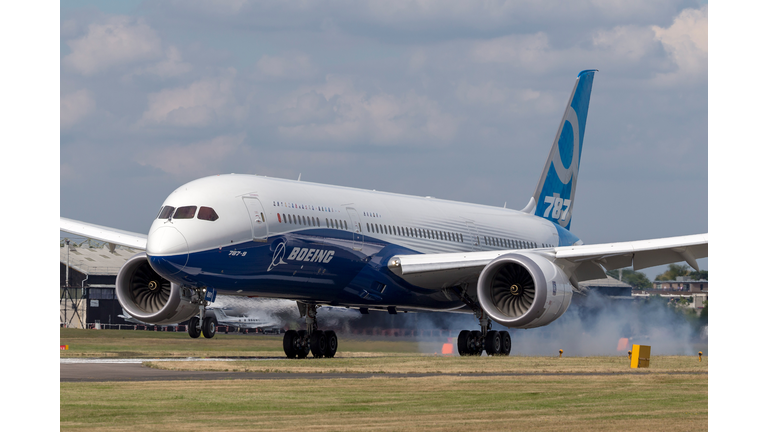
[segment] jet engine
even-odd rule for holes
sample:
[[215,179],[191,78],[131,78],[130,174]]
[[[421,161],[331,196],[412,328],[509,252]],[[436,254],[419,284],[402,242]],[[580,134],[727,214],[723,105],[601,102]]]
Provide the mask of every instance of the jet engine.
[[116,281],[116,291],[119,302],[126,312],[138,320],[151,324],[162,325],[178,323],[185,321],[198,313],[199,309],[193,291],[171,282],[163,278],[150,266],[146,253],[142,252],[129,259],[119,270]]
[[499,257],[488,264],[480,274],[477,287],[479,302],[484,311],[495,321],[508,327],[517,328],[531,328],[547,325],[565,313],[571,301],[573,289],[566,274],[550,260],[541,255],[530,253],[510,253]]

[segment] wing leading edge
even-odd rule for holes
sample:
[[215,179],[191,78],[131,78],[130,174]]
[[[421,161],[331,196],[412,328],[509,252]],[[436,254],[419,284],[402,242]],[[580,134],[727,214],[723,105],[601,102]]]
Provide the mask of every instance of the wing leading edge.
[[112,245],[119,245],[142,250],[146,250],[147,235],[120,230],[60,217],[60,230],[69,233],[74,234],[108,243],[111,247],[115,247]]
[[708,257],[708,234],[694,235],[637,241],[524,250],[511,250],[440,254],[398,255],[391,258],[388,263],[389,269],[412,284],[425,288],[439,289],[476,279],[484,267],[499,256],[512,252],[521,253],[532,253],[542,255],[563,269],[569,276],[575,288],[580,281],[607,277],[604,271],[632,266],[635,270],[660,265],[684,261],[698,270],[696,259]]

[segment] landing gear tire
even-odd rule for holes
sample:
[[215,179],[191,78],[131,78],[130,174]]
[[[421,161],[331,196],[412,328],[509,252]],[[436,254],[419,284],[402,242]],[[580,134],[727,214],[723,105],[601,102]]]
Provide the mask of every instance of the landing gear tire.
[[501,351],[498,353],[501,355],[507,356],[510,354],[511,348],[511,338],[509,332],[505,331],[501,331],[503,332],[500,332],[501,340]]
[[312,354],[316,358],[321,358],[325,356],[327,349],[327,339],[324,331],[317,330],[312,333],[310,340],[310,346]]
[[334,331],[328,330],[330,331],[325,331],[325,335],[327,340],[327,348],[325,354],[325,358],[333,358],[337,352],[338,344],[338,340],[336,335]]
[[296,354],[298,358],[306,358],[310,351],[310,345],[308,339],[306,330],[298,330],[298,335],[299,341],[297,345],[297,349]]
[[198,327],[198,323],[199,319],[196,317],[194,317],[189,320],[188,327],[188,333],[191,338],[199,338],[201,331]]
[[476,330],[470,332],[470,340],[469,344],[470,351],[469,355],[481,355],[483,351],[484,347],[484,341],[482,336],[482,332]]
[[298,351],[297,347],[298,337],[298,332],[294,330],[287,330],[284,335],[283,346],[285,354],[289,358],[296,358]]
[[486,335],[485,342],[485,350],[488,356],[496,355],[500,353],[502,348],[502,339],[498,331],[488,331]]
[[464,330],[459,333],[457,344],[457,349],[460,356],[464,356],[471,355],[472,351],[468,344],[470,339],[471,333],[469,330]]
[[203,321],[202,332],[205,338],[213,338],[216,332],[216,323],[213,317],[206,317]]

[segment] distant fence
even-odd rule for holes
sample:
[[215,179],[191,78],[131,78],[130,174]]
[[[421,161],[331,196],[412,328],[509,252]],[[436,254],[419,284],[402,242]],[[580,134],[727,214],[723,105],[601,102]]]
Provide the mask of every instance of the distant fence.
[[[136,330],[147,331],[170,332],[188,332],[188,325],[171,325],[167,326],[157,325],[131,324],[116,324],[94,323],[88,323],[85,328],[96,330],[102,329],[123,330]],[[237,328],[230,326],[219,326],[216,326],[216,333],[222,333],[237,332]],[[274,332],[265,332],[259,329],[243,329],[242,333],[256,333],[269,334]]]
[[[396,337],[411,338],[435,338],[458,337],[460,330],[450,329],[399,329],[383,328],[373,327],[375,328],[352,329],[343,333],[353,336]],[[188,332],[188,325],[172,325],[168,326],[135,324],[121,324],[87,323],[86,328],[95,330],[102,329],[171,332]],[[216,327],[216,333],[238,333],[237,327],[220,325]],[[251,334],[275,334],[275,332],[270,332],[259,329],[242,329],[241,332]],[[284,332],[281,329],[279,333]]]

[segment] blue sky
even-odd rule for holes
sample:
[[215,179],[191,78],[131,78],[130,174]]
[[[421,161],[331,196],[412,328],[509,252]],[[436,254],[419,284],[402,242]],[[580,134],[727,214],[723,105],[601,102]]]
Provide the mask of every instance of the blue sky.
[[137,232],[146,232],[163,199],[180,184],[205,175],[239,172],[311,181],[518,208],[524,207],[533,192],[578,71],[597,68],[587,126],[572,231],[589,243],[631,240],[708,232],[708,6],[692,1],[626,2],[571,2],[557,7],[539,2],[406,2],[324,1],[306,3],[233,1],[63,2],[60,19],[60,215]]

